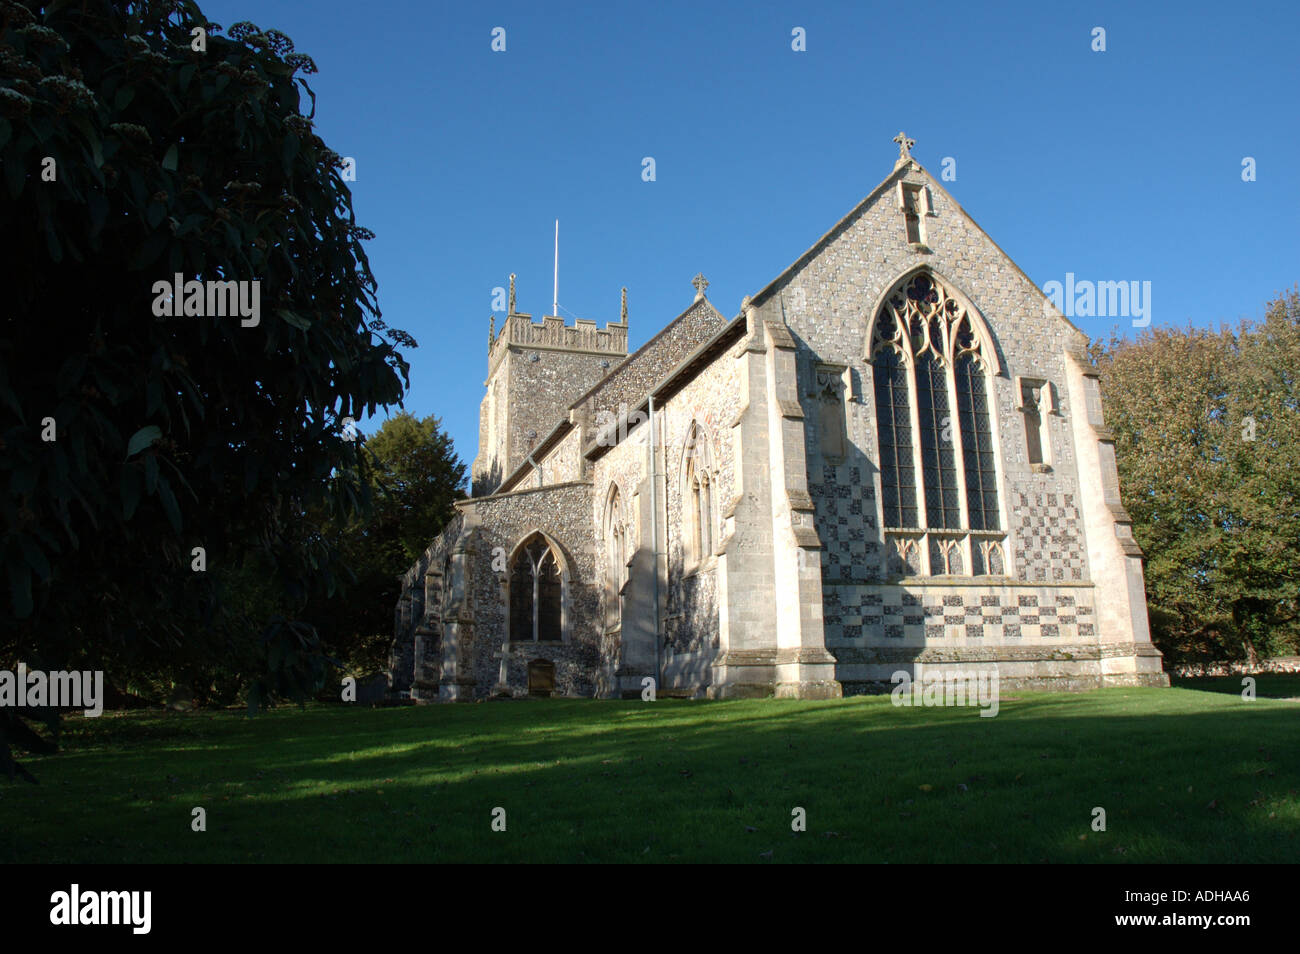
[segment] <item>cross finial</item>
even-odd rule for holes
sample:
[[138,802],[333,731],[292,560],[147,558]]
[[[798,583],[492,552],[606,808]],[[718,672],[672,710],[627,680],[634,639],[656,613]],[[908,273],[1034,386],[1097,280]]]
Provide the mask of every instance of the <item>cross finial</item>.
[[509,282],[508,313],[512,315],[516,313],[516,297],[515,288],[516,274],[510,273]]
[[692,285],[696,288],[696,300],[703,298],[710,283],[705,278],[702,273],[698,273],[692,281]]
[[911,158],[910,154],[910,150],[915,144],[915,140],[907,137],[905,133],[900,131],[893,141],[899,145],[900,156],[900,160],[907,160]]
[[627,302],[627,288],[623,286],[621,296],[621,306],[620,319],[621,323],[626,324],[628,319]]

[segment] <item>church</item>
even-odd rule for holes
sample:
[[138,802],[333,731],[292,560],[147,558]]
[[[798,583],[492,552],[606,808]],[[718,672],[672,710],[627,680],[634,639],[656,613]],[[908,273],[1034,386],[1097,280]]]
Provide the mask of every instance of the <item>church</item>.
[[703,275],[695,276],[693,301],[641,347],[629,355],[626,289],[618,322],[533,318],[516,310],[513,275],[503,327],[491,329],[471,495],[402,581],[388,675],[392,694],[418,701],[469,701],[500,696],[640,697],[648,685],[662,695],[704,698],[771,696],[824,699],[885,689],[899,670],[914,678],[994,668],[1006,689],[1169,685],[1148,629],[1141,552],[1121,501],[1114,449],[1083,335],[909,153],[914,141],[898,134],[899,156],[890,175],[781,274],[746,298],[731,319],[710,303]]

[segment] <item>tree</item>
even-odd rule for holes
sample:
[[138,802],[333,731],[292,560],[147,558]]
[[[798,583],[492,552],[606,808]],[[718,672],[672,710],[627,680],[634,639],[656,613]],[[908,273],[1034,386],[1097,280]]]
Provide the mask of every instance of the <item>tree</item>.
[[1109,424],[1114,432],[1124,503],[1134,520],[1134,533],[1147,555],[1146,578],[1155,639],[1171,657],[1243,657],[1253,665],[1261,655],[1295,651],[1300,607],[1300,292],[1293,290],[1269,302],[1263,322],[1243,321],[1235,330],[1150,329],[1133,342],[1116,339],[1094,346]]
[[372,512],[334,525],[330,532],[354,577],[333,597],[315,602],[307,610],[331,655],[357,675],[383,666],[392,639],[393,609],[400,594],[398,578],[416,561],[454,514],[454,502],[465,497],[466,468],[435,415],[419,419],[404,411],[388,419],[364,444],[374,503]]
[[[401,402],[409,368],[397,348],[416,343],[380,320],[372,277],[339,158],[313,130],[314,96],[303,77],[316,69],[285,35],[240,22],[223,38],[192,0],[95,0],[55,4],[0,0],[0,219],[6,227],[6,306],[0,314],[0,481],[4,486],[0,556],[8,586],[0,602],[0,657],[60,668],[102,668],[111,682],[133,672],[222,664],[252,685],[252,702],[272,693],[302,694],[321,684],[325,669],[312,628],[295,617],[312,594],[332,592],[340,573],[328,539],[302,517],[315,509],[345,520],[368,500],[367,464],[346,424]],[[223,599],[221,577],[253,559],[275,580],[288,614],[266,622]],[[0,726],[0,764],[12,770],[7,743],[19,730],[9,710]],[[240,294],[241,313],[212,315],[215,303],[233,286]],[[185,285],[174,302],[164,292],[178,274],[185,283],[236,282],[236,286]],[[170,305],[181,317],[158,316]]]
[[449,436],[442,432],[440,419],[432,415],[420,420],[405,411],[388,419],[366,443],[365,448],[371,459],[380,522],[393,525],[401,547],[403,562],[394,572],[402,572],[420,556],[453,515],[455,501],[464,499],[465,465],[455,453]]

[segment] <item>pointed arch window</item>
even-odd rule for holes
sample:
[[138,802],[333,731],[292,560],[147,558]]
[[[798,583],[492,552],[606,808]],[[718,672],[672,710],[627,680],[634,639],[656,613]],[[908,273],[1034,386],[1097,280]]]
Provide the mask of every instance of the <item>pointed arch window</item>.
[[713,554],[714,538],[714,517],[711,457],[708,440],[702,428],[694,421],[689,430],[684,449],[683,504],[682,524],[685,562],[688,570],[705,562]]
[[615,485],[610,494],[605,517],[606,595],[606,625],[611,629],[621,625],[623,587],[627,581],[627,564],[629,556],[629,537],[619,490]]
[[563,590],[564,582],[557,556],[545,537],[539,533],[534,535],[518,548],[511,563],[509,589],[510,641],[562,641]]
[[[873,371],[882,494],[882,515],[887,537],[892,544],[891,563],[894,574],[988,572],[991,564],[1003,567],[996,461],[989,400],[991,374],[996,370],[995,359],[976,330],[977,319],[952,291],[926,271],[905,278],[887,295],[873,323],[870,350]],[[968,534],[997,534],[995,562],[979,556],[989,547],[971,547]]]

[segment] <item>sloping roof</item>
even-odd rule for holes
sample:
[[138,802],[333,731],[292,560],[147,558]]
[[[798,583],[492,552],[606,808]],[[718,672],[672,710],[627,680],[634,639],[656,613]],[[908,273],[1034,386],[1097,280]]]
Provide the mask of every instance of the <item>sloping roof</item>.
[[[681,361],[640,398],[636,404],[628,408],[628,413],[613,423],[613,433],[618,434],[621,430],[618,425],[637,412],[647,413],[650,397],[660,400],[670,397],[684,386],[705,366],[713,361],[721,351],[742,337],[747,329],[746,316],[740,315],[730,321],[707,341],[703,343]],[[594,461],[616,444],[602,443],[599,438],[592,445],[582,449],[583,456]]]
[[604,387],[617,375],[630,368],[636,360],[643,358],[655,344],[686,318],[689,313],[702,303],[716,317],[725,324],[727,320],[712,304],[705,295],[691,302],[692,303],[625,359],[613,368],[590,388],[569,405],[570,410],[576,410]]
[[[970,224],[982,236],[986,239],[1039,294],[1045,302],[1052,303],[1038,286],[937,180],[914,158],[899,162],[887,177],[790,265],[751,298],[753,305],[760,305],[769,298],[796,272],[806,264],[894,183],[911,169],[918,171],[930,186],[945,198]],[[1089,337],[1052,304],[1052,311],[1072,330],[1086,341]]]

